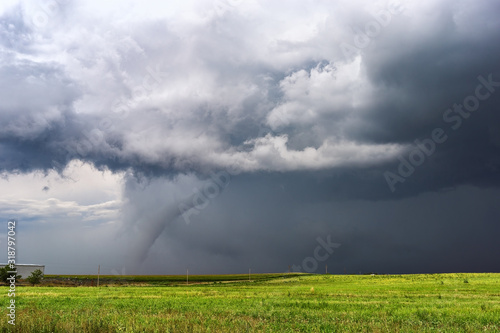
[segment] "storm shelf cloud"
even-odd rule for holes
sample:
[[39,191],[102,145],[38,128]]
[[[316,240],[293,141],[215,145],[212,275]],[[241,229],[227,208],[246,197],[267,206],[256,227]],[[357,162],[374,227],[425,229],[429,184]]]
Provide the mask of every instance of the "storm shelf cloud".
[[[289,265],[304,271],[319,271],[324,263],[332,273],[353,272],[398,273],[460,271],[499,271],[495,258],[500,248],[493,235],[498,234],[500,169],[500,5],[494,2],[460,1],[288,1],[285,7],[281,1],[190,0],[178,4],[157,2],[54,0],[47,1],[13,0],[0,4],[0,127],[1,219],[18,219],[21,261],[44,263],[49,273],[87,273],[100,263],[107,272],[148,273],[203,273],[285,271]],[[325,248],[326,258],[316,250],[327,239],[339,246]]]

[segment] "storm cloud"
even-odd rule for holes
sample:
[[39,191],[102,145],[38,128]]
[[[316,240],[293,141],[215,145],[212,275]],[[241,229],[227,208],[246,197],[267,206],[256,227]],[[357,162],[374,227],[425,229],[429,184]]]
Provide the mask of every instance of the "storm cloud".
[[[289,1],[285,7],[281,2],[218,0],[212,2],[186,1],[181,4],[75,1],[10,1],[0,6],[0,168],[6,193],[2,198],[1,218],[26,221],[25,238],[35,240],[35,231],[45,230],[42,251],[26,244],[24,260],[59,264],[54,272],[73,272],[71,254],[58,253],[57,239],[74,239],[75,253],[95,253],[81,259],[80,273],[99,262],[108,270],[142,273],[181,273],[188,265],[193,273],[244,272],[251,266],[256,271],[286,271],[289,264],[306,271],[305,258],[315,258],[318,272],[327,263],[332,272],[373,272],[494,271],[498,246],[492,236],[498,233],[500,169],[500,44],[500,5],[492,2],[456,1],[385,2],[351,1]],[[73,176],[76,182],[95,182],[95,198],[86,186],[79,195],[67,194]],[[315,257],[315,249],[328,239],[339,245],[322,260]],[[100,234],[96,239],[77,237],[82,224]],[[73,210],[66,225],[61,218]],[[32,189],[29,178],[39,175]]]

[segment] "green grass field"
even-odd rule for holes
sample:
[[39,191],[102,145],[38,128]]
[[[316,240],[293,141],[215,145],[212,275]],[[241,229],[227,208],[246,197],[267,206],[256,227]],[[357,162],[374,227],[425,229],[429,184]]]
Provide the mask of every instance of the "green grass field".
[[[121,277],[119,286],[110,278],[100,287],[18,286],[16,292],[16,325],[14,329],[7,322],[8,287],[1,287],[2,303],[0,330],[4,332],[186,332],[500,332],[500,274],[479,274],[383,275],[293,275],[283,277],[283,274],[253,275],[254,280],[249,282],[248,275],[218,276],[194,276],[189,279],[195,284],[185,285],[185,277],[133,277]],[[91,276],[48,277],[45,283],[57,281],[90,280]]]

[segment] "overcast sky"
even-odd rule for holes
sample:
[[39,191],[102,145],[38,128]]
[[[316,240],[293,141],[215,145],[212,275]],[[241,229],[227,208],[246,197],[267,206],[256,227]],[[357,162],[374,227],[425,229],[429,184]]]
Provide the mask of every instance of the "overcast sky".
[[499,272],[500,188],[500,2],[465,0],[383,1],[284,1],[222,0],[169,2],[155,1],[13,0],[0,3],[0,217],[4,226],[0,233],[0,261],[7,261],[7,220],[17,219],[17,262],[46,264],[46,273],[84,274],[96,272],[98,264],[105,274],[183,274],[188,267],[191,274],[264,272],[304,271],[332,273]]

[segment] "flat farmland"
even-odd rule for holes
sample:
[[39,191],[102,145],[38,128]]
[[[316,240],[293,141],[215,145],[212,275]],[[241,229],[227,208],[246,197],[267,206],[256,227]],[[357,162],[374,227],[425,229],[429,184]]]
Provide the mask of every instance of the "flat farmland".
[[4,332],[293,332],[500,332],[500,274],[483,273],[400,275],[313,275],[293,274],[252,274],[250,282],[247,275],[220,275],[190,276],[190,284],[186,285],[185,276],[106,276],[101,281],[100,287],[93,286],[96,276],[47,276],[43,284],[35,287],[20,285],[16,288],[16,326],[8,324],[7,307],[9,300],[7,286],[0,287],[2,303],[0,330]]

